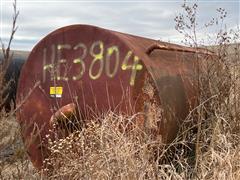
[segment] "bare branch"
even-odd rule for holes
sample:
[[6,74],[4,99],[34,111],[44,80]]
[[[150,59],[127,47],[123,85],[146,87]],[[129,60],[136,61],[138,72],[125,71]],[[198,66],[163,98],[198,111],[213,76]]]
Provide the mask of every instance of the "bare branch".
[[19,11],[17,9],[17,2],[18,1],[14,0],[13,5],[13,15],[11,32],[8,43],[7,44],[7,48],[5,45],[2,39],[2,37],[0,37],[0,45],[2,49],[3,58],[0,62],[0,100],[3,105],[4,103],[4,99],[6,99],[7,98],[2,96],[9,85],[10,84],[9,82],[5,82],[5,78],[6,72],[12,60],[13,54],[12,52],[11,54],[11,45],[18,27],[17,26],[17,19],[19,15]]

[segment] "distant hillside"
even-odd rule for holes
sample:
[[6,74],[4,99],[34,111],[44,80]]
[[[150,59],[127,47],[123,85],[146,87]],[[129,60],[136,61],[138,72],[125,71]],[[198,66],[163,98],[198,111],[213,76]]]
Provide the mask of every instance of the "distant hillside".
[[[14,50],[10,52],[13,52],[13,59],[26,60],[30,53],[29,51],[25,51]],[[1,48],[0,50],[0,59],[4,58],[3,57],[3,54]]]
[[[230,44],[226,46],[226,51],[227,49],[228,54],[230,57],[234,57],[236,53],[236,52],[240,53],[240,43],[236,43],[238,44]],[[22,60],[26,60],[28,57],[30,53],[30,51],[24,51],[14,50],[12,51],[14,54],[13,58],[15,59]],[[219,47],[218,45],[215,45],[211,46],[202,46],[202,48],[205,48],[209,50],[217,53],[218,49],[219,51]],[[1,49],[0,50],[0,61],[3,57],[3,55]]]
[[[228,55],[233,56],[236,54],[237,51],[239,54],[240,50],[240,43],[236,43],[234,44],[230,44],[226,45],[226,50],[228,53]],[[214,45],[212,46],[207,46],[203,47],[206,48],[214,52],[218,52],[219,51],[219,47],[218,45]]]

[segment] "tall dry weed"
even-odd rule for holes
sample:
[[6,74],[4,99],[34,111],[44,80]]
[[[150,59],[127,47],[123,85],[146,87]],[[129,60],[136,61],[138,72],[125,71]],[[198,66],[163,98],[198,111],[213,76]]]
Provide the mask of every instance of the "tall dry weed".
[[[239,28],[228,30],[224,21],[227,15],[227,13],[223,7],[216,10],[218,11],[219,16],[211,20],[210,23],[205,24],[206,28],[210,28],[211,26],[220,24],[221,27],[216,35],[216,39],[212,39],[210,40],[216,42],[215,46],[207,47],[211,50],[215,52],[217,56],[212,60],[208,60],[203,64],[202,73],[199,77],[200,88],[199,101],[199,105],[194,112],[195,116],[190,117],[191,122],[198,122],[197,127],[197,133],[191,136],[191,140],[195,145],[195,159],[196,157],[195,167],[193,172],[195,178],[204,179],[239,179],[240,165],[239,161],[240,157],[239,151],[240,145],[240,131],[239,127],[240,123],[240,108],[239,103],[240,85],[239,87],[240,77],[240,61],[239,56],[240,52],[239,45],[240,40],[239,35]],[[197,42],[205,42],[198,39],[196,30],[197,28],[197,4],[190,5],[185,2],[182,7],[183,7],[184,12],[176,17],[176,28],[180,33],[184,35],[186,42],[196,48],[202,47],[205,44],[200,44]],[[210,44],[213,42],[207,42]]]
[[[30,161],[28,160],[26,152],[22,142],[19,124],[16,122],[16,118],[14,114],[15,110],[14,109],[14,102],[7,102],[9,98],[8,99],[9,88],[14,81],[14,79],[6,81],[6,74],[9,66],[12,62],[13,56],[13,52],[11,51],[11,47],[12,41],[17,30],[17,21],[19,13],[17,9],[17,4],[15,0],[13,2],[13,11],[12,28],[10,33],[9,40],[6,47],[0,36],[1,51],[0,62],[0,179],[40,179],[36,172],[33,168]],[[9,104],[6,107],[6,103]]]

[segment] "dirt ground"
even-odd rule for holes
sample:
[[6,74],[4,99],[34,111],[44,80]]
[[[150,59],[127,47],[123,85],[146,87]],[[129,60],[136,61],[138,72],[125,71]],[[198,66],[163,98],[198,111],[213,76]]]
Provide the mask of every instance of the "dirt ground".
[[17,122],[14,116],[6,118],[4,116],[0,116],[0,129],[1,127],[0,135],[1,139],[0,140],[0,179],[39,179],[39,176],[29,160],[26,153],[25,152],[24,146],[22,141],[18,123]]

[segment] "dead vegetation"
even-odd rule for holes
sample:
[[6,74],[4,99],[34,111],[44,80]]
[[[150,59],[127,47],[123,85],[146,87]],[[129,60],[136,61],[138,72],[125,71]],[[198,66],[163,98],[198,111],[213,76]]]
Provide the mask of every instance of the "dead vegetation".
[[[139,128],[133,125],[132,131],[124,131],[126,122],[130,123],[141,114],[135,114],[134,116],[128,117],[108,112],[101,118],[101,125],[96,120],[90,121],[87,127],[73,133],[63,139],[57,138],[53,141],[47,137],[49,145],[49,149],[52,154],[45,162],[48,168],[44,169],[45,175],[36,172],[28,159],[20,138],[19,128],[14,115],[5,113],[3,109],[0,115],[0,126],[1,130],[0,135],[0,179],[7,179],[118,179],[225,179],[236,180],[240,179],[240,66],[239,29],[235,30],[220,29],[214,40],[218,46],[211,46],[210,49],[216,52],[219,58],[204,64],[204,71],[199,77],[200,92],[199,97],[199,106],[192,110],[186,119],[182,126],[178,136],[171,144],[163,144],[143,132],[139,135]],[[183,13],[176,17],[176,28],[180,33],[184,35],[184,42],[188,45],[196,48],[202,46],[196,36],[197,28],[197,4],[189,5],[184,2],[183,9]],[[221,8],[218,11],[220,16],[214,20],[223,23],[226,16],[225,10]],[[212,21],[206,24],[207,27],[216,24],[216,21]],[[159,113],[159,109],[156,107],[153,112]],[[119,125],[123,131],[118,130]],[[150,118],[157,118],[157,115]]]
[[33,168],[27,157],[21,138],[20,129],[15,117],[14,113],[14,106],[12,101],[9,106],[7,107],[3,106],[8,99],[8,95],[7,91],[9,87],[13,82],[15,80],[6,81],[6,76],[7,70],[12,61],[13,53],[10,48],[11,48],[12,41],[17,30],[16,24],[19,13],[17,8],[16,0],[13,3],[13,16],[12,27],[7,45],[5,46],[0,36],[1,49],[0,58],[0,130],[0,175],[0,179],[32,179],[34,172]]

